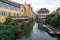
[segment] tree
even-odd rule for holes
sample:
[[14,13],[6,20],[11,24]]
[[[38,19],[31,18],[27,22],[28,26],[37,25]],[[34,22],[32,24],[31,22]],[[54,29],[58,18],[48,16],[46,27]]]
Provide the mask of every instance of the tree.
[[47,23],[53,26],[54,27],[60,27],[60,14],[58,13],[54,13],[56,14],[51,14],[47,16],[46,15],[45,22],[46,23]]
[[46,15],[45,22],[46,23],[50,24],[51,19],[55,16],[55,14],[51,14],[47,16]]
[[58,22],[57,17],[53,17],[52,19],[51,17],[50,25],[55,26],[57,26],[57,22],[58,24],[57,20]]

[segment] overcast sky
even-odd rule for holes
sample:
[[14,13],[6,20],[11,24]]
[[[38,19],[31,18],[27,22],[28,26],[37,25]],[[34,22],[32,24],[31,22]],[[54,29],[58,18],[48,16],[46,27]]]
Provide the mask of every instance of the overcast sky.
[[37,10],[39,10],[41,8],[46,8],[50,10],[51,12],[55,10],[59,7],[60,7],[60,0],[11,0],[22,4],[26,3],[24,2],[26,1],[29,5],[30,3],[34,11]]

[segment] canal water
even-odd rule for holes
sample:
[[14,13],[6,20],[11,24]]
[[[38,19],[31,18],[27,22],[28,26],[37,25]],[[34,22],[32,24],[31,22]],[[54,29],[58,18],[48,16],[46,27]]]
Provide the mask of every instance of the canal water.
[[25,28],[24,32],[19,35],[18,35],[16,40],[60,40],[60,37],[58,36],[53,36],[55,35],[52,36],[45,31],[41,23],[34,22],[36,23],[32,26],[33,25],[29,25]]

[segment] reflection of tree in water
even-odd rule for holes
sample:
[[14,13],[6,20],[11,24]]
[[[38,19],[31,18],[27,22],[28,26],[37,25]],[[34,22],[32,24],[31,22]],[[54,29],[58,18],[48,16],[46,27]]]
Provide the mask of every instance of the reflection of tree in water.
[[45,31],[43,27],[42,23],[38,23],[38,29],[43,32]]
[[32,23],[27,25],[26,27],[25,25],[24,32],[25,37],[31,36],[30,35],[33,28],[33,23],[34,25],[33,21]]
[[58,39],[56,40],[60,40],[60,36],[55,37]]
[[54,36],[51,35],[52,38],[56,38],[56,40],[60,40],[60,35],[52,35]]

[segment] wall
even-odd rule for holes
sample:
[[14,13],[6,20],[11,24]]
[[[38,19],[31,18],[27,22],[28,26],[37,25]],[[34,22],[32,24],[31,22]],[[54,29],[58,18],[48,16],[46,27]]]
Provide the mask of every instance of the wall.
[[[13,10],[11,10],[4,8],[0,8],[0,11],[4,11],[8,13],[9,12],[11,12],[11,16],[14,16],[14,12],[15,14],[19,14],[21,13]],[[7,16],[0,16],[0,22],[2,22],[2,23],[6,21]]]

